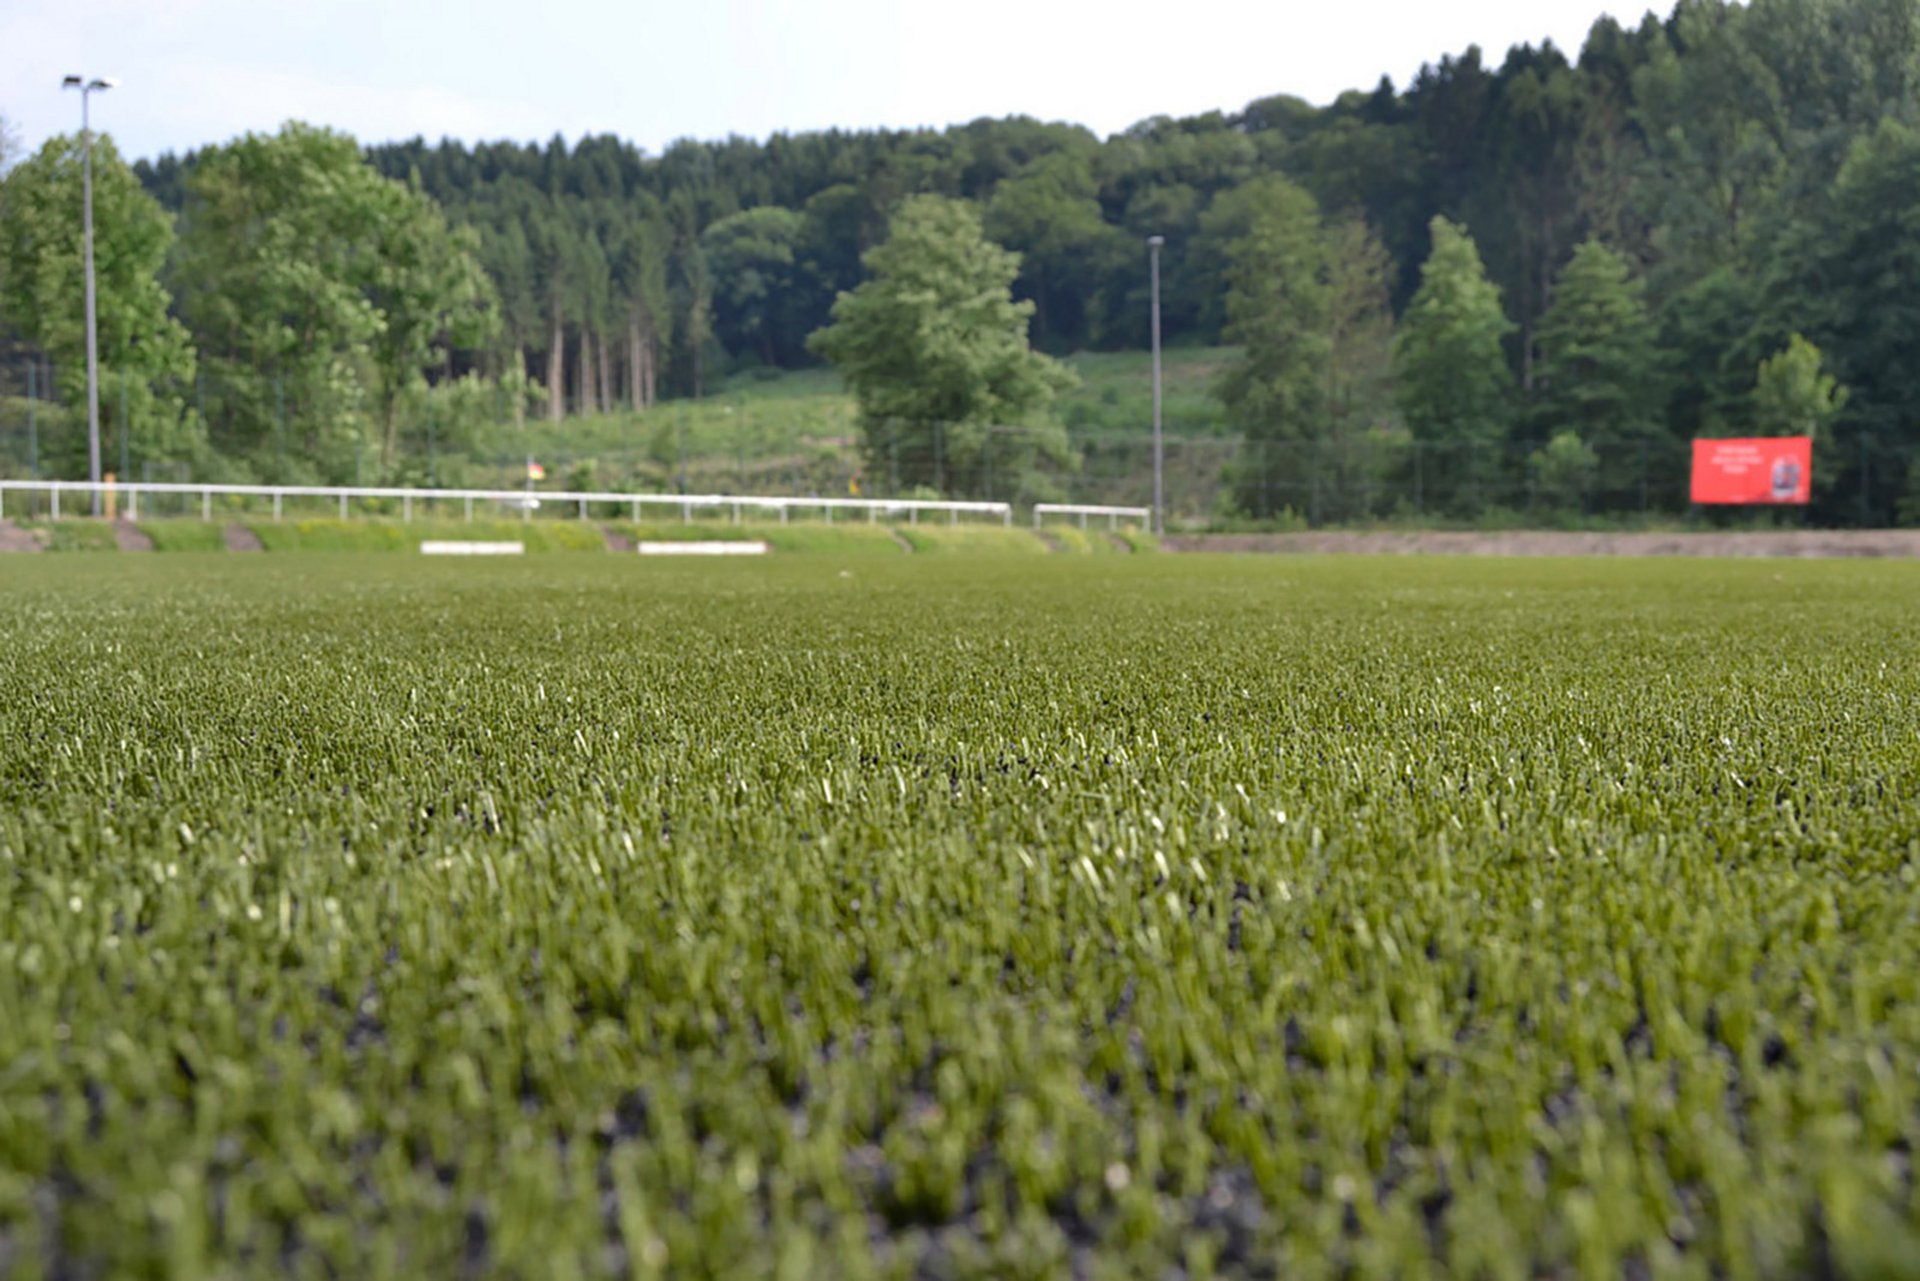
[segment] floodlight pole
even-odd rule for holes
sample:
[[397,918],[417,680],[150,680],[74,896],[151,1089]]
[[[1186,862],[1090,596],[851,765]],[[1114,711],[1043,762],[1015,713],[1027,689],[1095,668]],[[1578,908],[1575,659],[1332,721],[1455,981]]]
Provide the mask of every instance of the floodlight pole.
[[1165,242],[1164,236],[1155,235],[1148,238],[1150,253],[1153,441],[1154,484],[1153,489],[1153,520],[1155,533],[1164,537],[1165,527],[1163,484],[1162,390],[1159,251]]
[[82,96],[83,118],[82,140],[83,158],[83,244],[88,413],[88,452],[92,515],[98,517],[101,512],[101,445],[99,407],[96,291],[95,276],[91,167],[90,94],[113,88],[114,82],[103,78],[86,79],[76,74],[64,77],[63,88],[78,89]]

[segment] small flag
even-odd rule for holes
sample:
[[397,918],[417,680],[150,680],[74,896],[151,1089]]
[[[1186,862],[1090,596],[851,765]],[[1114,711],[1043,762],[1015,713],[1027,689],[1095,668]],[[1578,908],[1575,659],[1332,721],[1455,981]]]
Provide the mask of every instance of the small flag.
[[527,463],[527,477],[531,482],[545,479],[546,471],[543,465],[529,459]]

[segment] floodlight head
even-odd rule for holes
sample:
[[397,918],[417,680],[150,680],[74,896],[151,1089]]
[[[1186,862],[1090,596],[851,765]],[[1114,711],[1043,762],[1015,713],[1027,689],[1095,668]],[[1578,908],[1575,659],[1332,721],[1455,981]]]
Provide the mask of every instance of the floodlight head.
[[69,74],[64,77],[62,83],[63,88],[81,88],[84,83],[83,77],[73,74]]
[[1150,247],[1158,248],[1164,245],[1166,238],[1162,235],[1153,235],[1148,238],[1147,242]]
[[119,81],[113,77],[100,77],[95,79],[88,85],[88,89],[99,90],[108,90],[118,87]]

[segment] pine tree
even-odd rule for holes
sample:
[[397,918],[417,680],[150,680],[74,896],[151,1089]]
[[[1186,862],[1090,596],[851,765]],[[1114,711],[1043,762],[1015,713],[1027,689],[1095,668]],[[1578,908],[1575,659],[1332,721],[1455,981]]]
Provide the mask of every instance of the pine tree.
[[1540,326],[1542,355],[1533,416],[1542,437],[1571,432],[1595,451],[1600,461],[1597,495],[1617,498],[1638,493],[1641,479],[1653,467],[1666,464],[1666,454],[1649,458],[1650,447],[1669,438],[1660,416],[1662,393],[1653,324],[1625,260],[1596,239],[1581,244],[1557,280],[1554,296]]
[[1513,410],[1513,378],[1501,344],[1514,327],[1502,310],[1498,289],[1488,280],[1476,246],[1466,230],[1438,216],[1431,223],[1432,250],[1422,270],[1421,283],[1404,316],[1393,348],[1396,396],[1416,447],[1414,482],[1424,505],[1465,511],[1495,502],[1499,458]]

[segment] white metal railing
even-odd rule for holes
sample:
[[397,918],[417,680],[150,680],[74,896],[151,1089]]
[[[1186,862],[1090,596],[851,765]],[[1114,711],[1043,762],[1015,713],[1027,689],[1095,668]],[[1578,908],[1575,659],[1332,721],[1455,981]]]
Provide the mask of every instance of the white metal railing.
[[1040,528],[1044,516],[1052,515],[1078,516],[1081,529],[1087,528],[1089,516],[1107,516],[1109,529],[1117,529],[1119,521],[1124,518],[1145,522],[1150,519],[1152,509],[1145,507],[1039,503],[1033,507],[1033,521],[1035,528]]
[[682,521],[691,521],[695,511],[730,511],[733,523],[740,523],[745,512],[776,512],[784,525],[793,511],[818,511],[828,524],[837,512],[865,512],[869,523],[903,515],[911,523],[918,523],[922,513],[945,513],[953,524],[964,514],[1000,518],[1003,525],[1012,525],[1012,506],[1006,502],[720,495],[674,495],[607,492],[369,487],[243,485],[183,482],[104,482],[37,480],[0,480],[0,518],[5,518],[5,498],[9,492],[50,493],[51,517],[59,519],[61,494],[100,494],[107,500],[125,499],[127,519],[138,519],[141,496],[164,495],[199,496],[202,520],[212,520],[214,496],[271,499],[274,519],[281,519],[285,499],[335,499],[342,519],[348,518],[353,499],[400,499],[403,519],[411,522],[414,502],[462,502],[465,519],[472,520],[474,502],[505,504],[530,519],[533,509],[547,503],[576,503],[580,519],[587,518],[589,504],[627,505],[636,522],[645,508],[680,508]]

